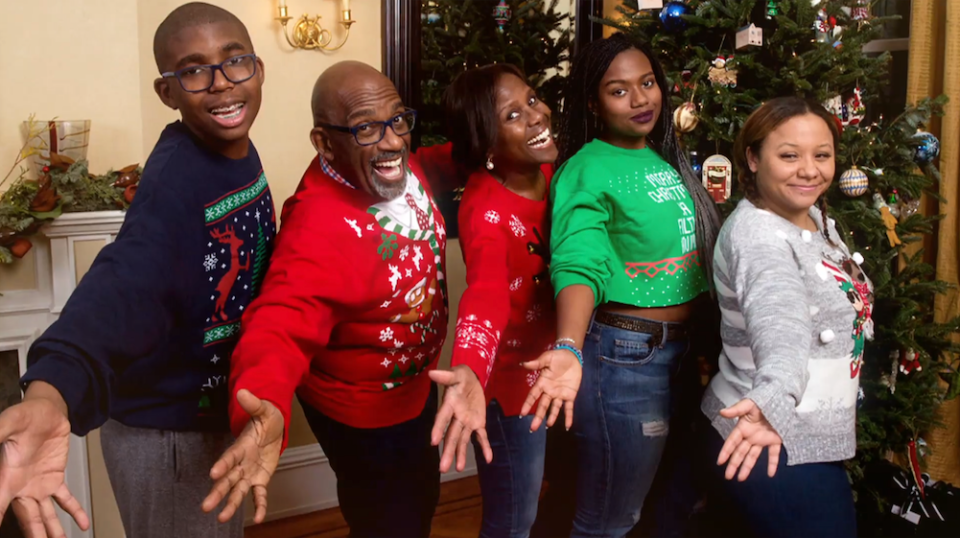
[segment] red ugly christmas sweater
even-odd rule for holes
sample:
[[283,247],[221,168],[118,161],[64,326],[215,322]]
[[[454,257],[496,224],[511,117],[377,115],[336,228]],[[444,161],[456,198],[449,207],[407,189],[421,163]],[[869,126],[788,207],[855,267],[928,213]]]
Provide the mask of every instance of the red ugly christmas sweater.
[[445,236],[444,221],[432,199],[426,178],[455,179],[456,171],[446,146],[425,149],[410,157],[405,194],[385,203],[350,185],[325,162],[315,158],[307,170],[295,194],[285,203],[274,253],[258,299],[252,303],[243,317],[240,341],[232,357],[230,415],[232,432],[238,436],[250,418],[236,402],[236,391],[245,388],[276,405],[285,419],[284,447],[287,440],[292,399],[295,391],[305,402],[336,421],[358,428],[382,428],[412,419],[422,412],[432,383],[426,373],[435,368],[446,335],[447,313],[444,276]]
[[[485,170],[472,175],[462,196],[459,215],[460,239],[467,271],[467,288],[460,301],[452,365],[468,365],[484,386],[487,403],[496,398],[506,416],[518,415],[524,400],[539,374],[522,368],[521,363],[537,358],[555,339],[554,295],[549,274],[549,211],[548,196],[539,201],[530,200],[510,191]],[[553,166],[544,164],[542,171],[549,186]]]

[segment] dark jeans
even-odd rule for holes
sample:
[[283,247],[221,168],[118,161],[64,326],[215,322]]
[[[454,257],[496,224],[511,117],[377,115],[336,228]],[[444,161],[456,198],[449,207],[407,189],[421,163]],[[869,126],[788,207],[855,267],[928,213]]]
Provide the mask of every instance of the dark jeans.
[[668,335],[679,325],[659,322],[663,328],[662,338],[655,342],[652,335],[612,327],[593,321],[584,344],[584,372],[575,404],[574,430],[577,441],[577,505],[571,537],[624,537],[639,520],[643,504],[657,471],[669,433],[673,403],[672,392],[681,363],[689,348],[689,340],[668,341]]
[[545,425],[536,432],[529,431],[534,415],[506,417],[496,399],[487,407],[486,429],[493,454],[493,461],[488,464],[483,458],[482,452],[474,440],[474,446],[483,501],[483,516],[480,538],[527,538],[537,515],[538,501],[543,477],[547,429]]
[[353,428],[333,420],[301,401],[306,419],[329,461],[337,477],[337,489],[341,512],[349,526],[351,538],[427,538],[430,533],[431,523],[439,498],[439,449],[430,445],[430,436],[437,408],[437,391],[434,385],[421,414],[412,420],[388,427],[372,429]]
[[[728,536],[753,536],[765,538],[795,537],[800,538],[853,538],[857,536],[856,515],[851,488],[842,462],[812,463],[788,466],[789,455],[782,449],[776,474],[772,479],[766,475],[768,453],[765,449],[746,481],[726,480],[723,475],[726,468],[712,464],[707,466],[711,471],[708,504],[712,513],[726,515],[723,526],[729,529]],[[713,427],[702,430],[707,462],[715,462],[725,441]]]
[[[680,538],[700,535],[698,527],[702,523],[699,519],[707,481],[703,467],[703,448],[698,448],[701,437],[700,428],[704,427],[698,419],[703,416],[699,408],[703,391],[700,384],[697,360],[688,355],[684,360],[674,386],[673,395],[674,402],[670,425],[670,432],[655,479],[643,508],[640,522],[628,536],[633,537]],[[705,427],[712,427],[705,420]]]

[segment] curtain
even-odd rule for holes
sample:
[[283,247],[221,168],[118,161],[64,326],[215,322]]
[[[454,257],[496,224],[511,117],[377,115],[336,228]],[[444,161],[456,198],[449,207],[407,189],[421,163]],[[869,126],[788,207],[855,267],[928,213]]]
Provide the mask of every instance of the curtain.
[[[950,98],[946,116],[927,128],[941,140],[940,169],[943,178],[939,190],[945,201],[929,200],[923,209],[944,214],[944,218],[939,225],[937,236],[924,247],[935,265],[937,278],[958,287],[958,263],[960,259],[960,190],[957,185],[960,174],[960,32],[956,31],[960,23],[960,2],[944,0],[913,0],[911,10],[908,92],[907,99],[911,102],[945,93]],[[927,461],[931,477],[960,485],[960,398],[945,403],[941,409],[941,418],[946,427],[929,433],[926,438],[933,453]],[[946,321],[960,314],[960,289],[954,289],[936,299],[935,314],[937,321]]]

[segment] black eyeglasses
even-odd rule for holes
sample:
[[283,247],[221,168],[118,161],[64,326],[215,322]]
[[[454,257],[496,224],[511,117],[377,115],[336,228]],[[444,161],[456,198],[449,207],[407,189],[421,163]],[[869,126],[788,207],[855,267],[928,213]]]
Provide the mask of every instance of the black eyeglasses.
[[176,77],[184,91],[194,93],[208,91],[214,83],[215,73],[218,69],[228,81],[237,84],[247,81],[255,75],[257,70],[256,54],[251,53],[232,57],[219,64],[199,65],[190,66],[173,72],[162,73],[161,77],[165,78]]
[[391,128],[397,136],[402,136],[408,134],[414,129],[416,118],[416,111],[412,109],[408,109],[388,120],[369,122],[352,127],[341,126],[323,123],[317,123],[318,126],[346,133],[352,134],[359,145],[368,146],[379,143],[385,135],[387,126]]

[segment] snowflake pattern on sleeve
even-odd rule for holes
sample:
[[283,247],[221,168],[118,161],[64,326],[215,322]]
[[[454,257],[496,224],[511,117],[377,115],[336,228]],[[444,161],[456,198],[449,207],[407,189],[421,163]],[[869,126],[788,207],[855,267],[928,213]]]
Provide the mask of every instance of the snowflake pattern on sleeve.
[[468,315],[467,317],[458,319],[455,338],[456,346],[460,348],[473,350],[487,362],[487,376],[489,376],[494,364],[501,334],[500,331],[495,331],[491,322],[487,320],[481,321],[474,315]]
[[512,231],[516,237],[526,237],[526,229],[520,218],[515,215],[511,215],[509,224]]

